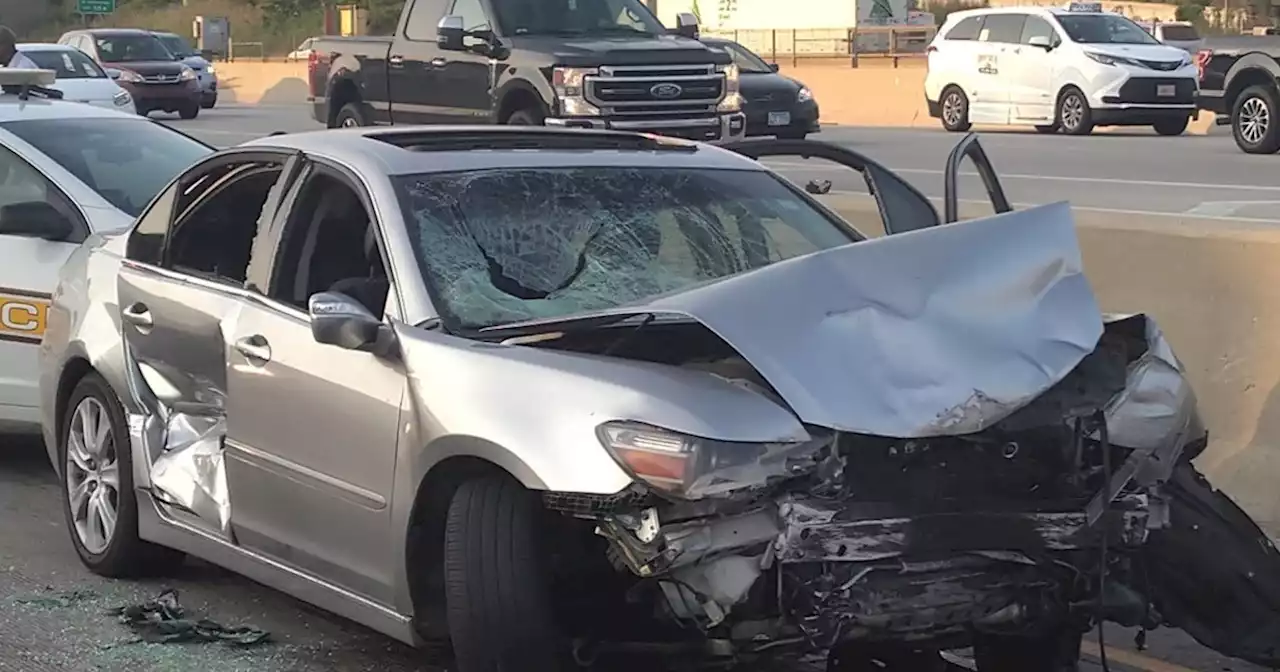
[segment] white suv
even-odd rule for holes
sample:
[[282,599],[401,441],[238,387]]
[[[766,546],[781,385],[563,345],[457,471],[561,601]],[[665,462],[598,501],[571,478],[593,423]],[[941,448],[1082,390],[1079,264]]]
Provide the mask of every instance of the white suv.
[[1034,125],[1040,132],[1085,135],[1096,126],[1152,126],[1162,135],[1181,135],[1196,112],[1197,69],[1187,51],[1161,44],[1139,25],[1120,15],[1101,11],[1099,3],[1075,3],[1064,9],[1034,7],[967,10],[951,13],[927,51],[928,71],[924,85],[930,115],[939,119],[948,131],[966,131],[971,124]]

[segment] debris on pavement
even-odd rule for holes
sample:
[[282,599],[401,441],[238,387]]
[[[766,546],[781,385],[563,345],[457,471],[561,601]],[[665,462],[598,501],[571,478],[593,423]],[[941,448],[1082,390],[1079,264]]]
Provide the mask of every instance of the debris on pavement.
[[226,626],[206,618],[189,618],[178,600],[177,591],[170,589],[163,592],[155,598],[142,603],[114,608],[109,612],[119,617],[120,622],[130,627],[139,637],[139,641],[150,643],[197,643],[222,642],[235,646],[251,646],[270,642],[269,632],[250,626]]
[[96,592],[89,590],[74,590],[70,591],[60,592],[49,595],[30,597],[16,598],[15,602],[20,605],[47,608],[67,608],[84,601],[98,598],[99,596]]

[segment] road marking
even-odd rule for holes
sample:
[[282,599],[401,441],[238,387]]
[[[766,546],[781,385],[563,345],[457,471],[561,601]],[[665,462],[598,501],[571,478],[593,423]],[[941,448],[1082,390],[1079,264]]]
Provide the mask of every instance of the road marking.
[[[1108,661],[1112,661],[1147,672],[1198,672],[1198,671],[1159,659],[1134,652],[1109,646],[1106,649]],[[1082,643],[1081,649],[1083,654],[1100,659],[1101,650],[1096,642],[1087,640]]]
[[[1070,182],[1094,184],[1098,183],[1143,186],[1174,189],[1191,189],[1256,191],[1280,193],[1280,186],[1249,185],[1214,183],[1179,182],[1067,176],[1036,175],[998,173],[1000,180],[1024,180]],[[851,169],[841,166],[785,162],[766,162],[766,166],[783,168],[797,168],[809,170],[847,172]],[[938,175],[944,174],[945,170],[935,169],[897,168],[889,166],[891,170],[898,173]],[[960,175],[968,177],[977,177],[978,173],[971,171],[962,171]]]
[[1206,201],[1186,211],[1186,214],[1201,216],[1224,216],[1233,215],[1240,210],[1250,206],[1280,205],[1280,201]]

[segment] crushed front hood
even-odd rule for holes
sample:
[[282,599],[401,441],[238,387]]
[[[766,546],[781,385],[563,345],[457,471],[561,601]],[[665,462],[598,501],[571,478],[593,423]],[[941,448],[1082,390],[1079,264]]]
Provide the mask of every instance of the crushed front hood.
[[1101,314],[1084,274],[1069,205],[1055,204],[875,239],[796,258],[694,289],[606,313],[653,313],[685,316],[697,320],[728,342],[760,372],[803,422],[850,432],[908,438],[975,433],[1008,416],[1058,382],[1095,348],[1104,327]]

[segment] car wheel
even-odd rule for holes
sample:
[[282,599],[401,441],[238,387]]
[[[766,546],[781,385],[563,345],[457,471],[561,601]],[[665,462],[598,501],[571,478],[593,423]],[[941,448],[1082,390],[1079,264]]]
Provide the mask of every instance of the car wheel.
[[1087,135],[1091,133],[1094,127],[1090,105],[1082,92],[1074,88],[1068,88],[1059,97],[1056,114],[1056,123],[1067,135]]
[[371,125],[367,117],[363,104],[358,102],[353,102],[347,104],[340,108],[335,119],[335,127],[343,128],[362,127]]
[[544,116],[540,111],[533,109],[523,109],[512,113],[506,120],[506,125],[521,126],[540,126],[544,125]]
[[192,102],[179,109],[178,113],[181,119],[190,120],[197,118],[201,110],[201,106],[199,102]]
[[1083,637],[1079,632],[1065,626],[1046,630],[1046,634],[1026,636],[992,635],[978,635],[974,643],[974,660],[978,672],[1077,672],[1079,668],[1080,649]]
[[951,132],[967,132],[971,127],[968,108],[969,102],[966,95],[959,87],[952,86],[943,90],[941,98],[941,118],[944,129]]
[[217,97],[213,96],[202,101],[201,106],[204,109],[213,109],[216,105],[217,101]]
[[1280,151],[1280,121],[1277,117],[1280,113],[1280,92],[1272,85],[1255,85],[1244,90],[1238,97],[1233,106],[1231,117],[1232,132],[1236,143],[1243,152],[1254,154],[1271,154]]
[[552,607],[545,551],[539,542],[542,517],[545,513],[536,494],[508,477],[492,476],[466,481],[455,491],[447,516],[444,539],[444,567],[448,626],[458,672],[500,672],[527,670],[553,672],[564,668],[564,639],[559,636]]
[[1154,130],[1160,135],[1165,136],[1177,136],[1183,134],[1187,128],[1190,122],[1190,116],[1182,116],[1176,118],[1157,121],[1153,126]]
[[1051,125],[1038,125],[1034,127],[1037,132],[1043,134],[1053,134],[1058,132],[1061,128],[1056,124]]
[[168,573],[181,565],[184,557],[180,552],[144,541],[138,535],[138,505],[133,483],[129,434],[122,404],[105,380],[95,373],[89,373],[75,387],[69,399],[61,426],[58,453],[62,471],[63,508],[73,545],[83,564],[94,573],[109,577],[145,576]]

